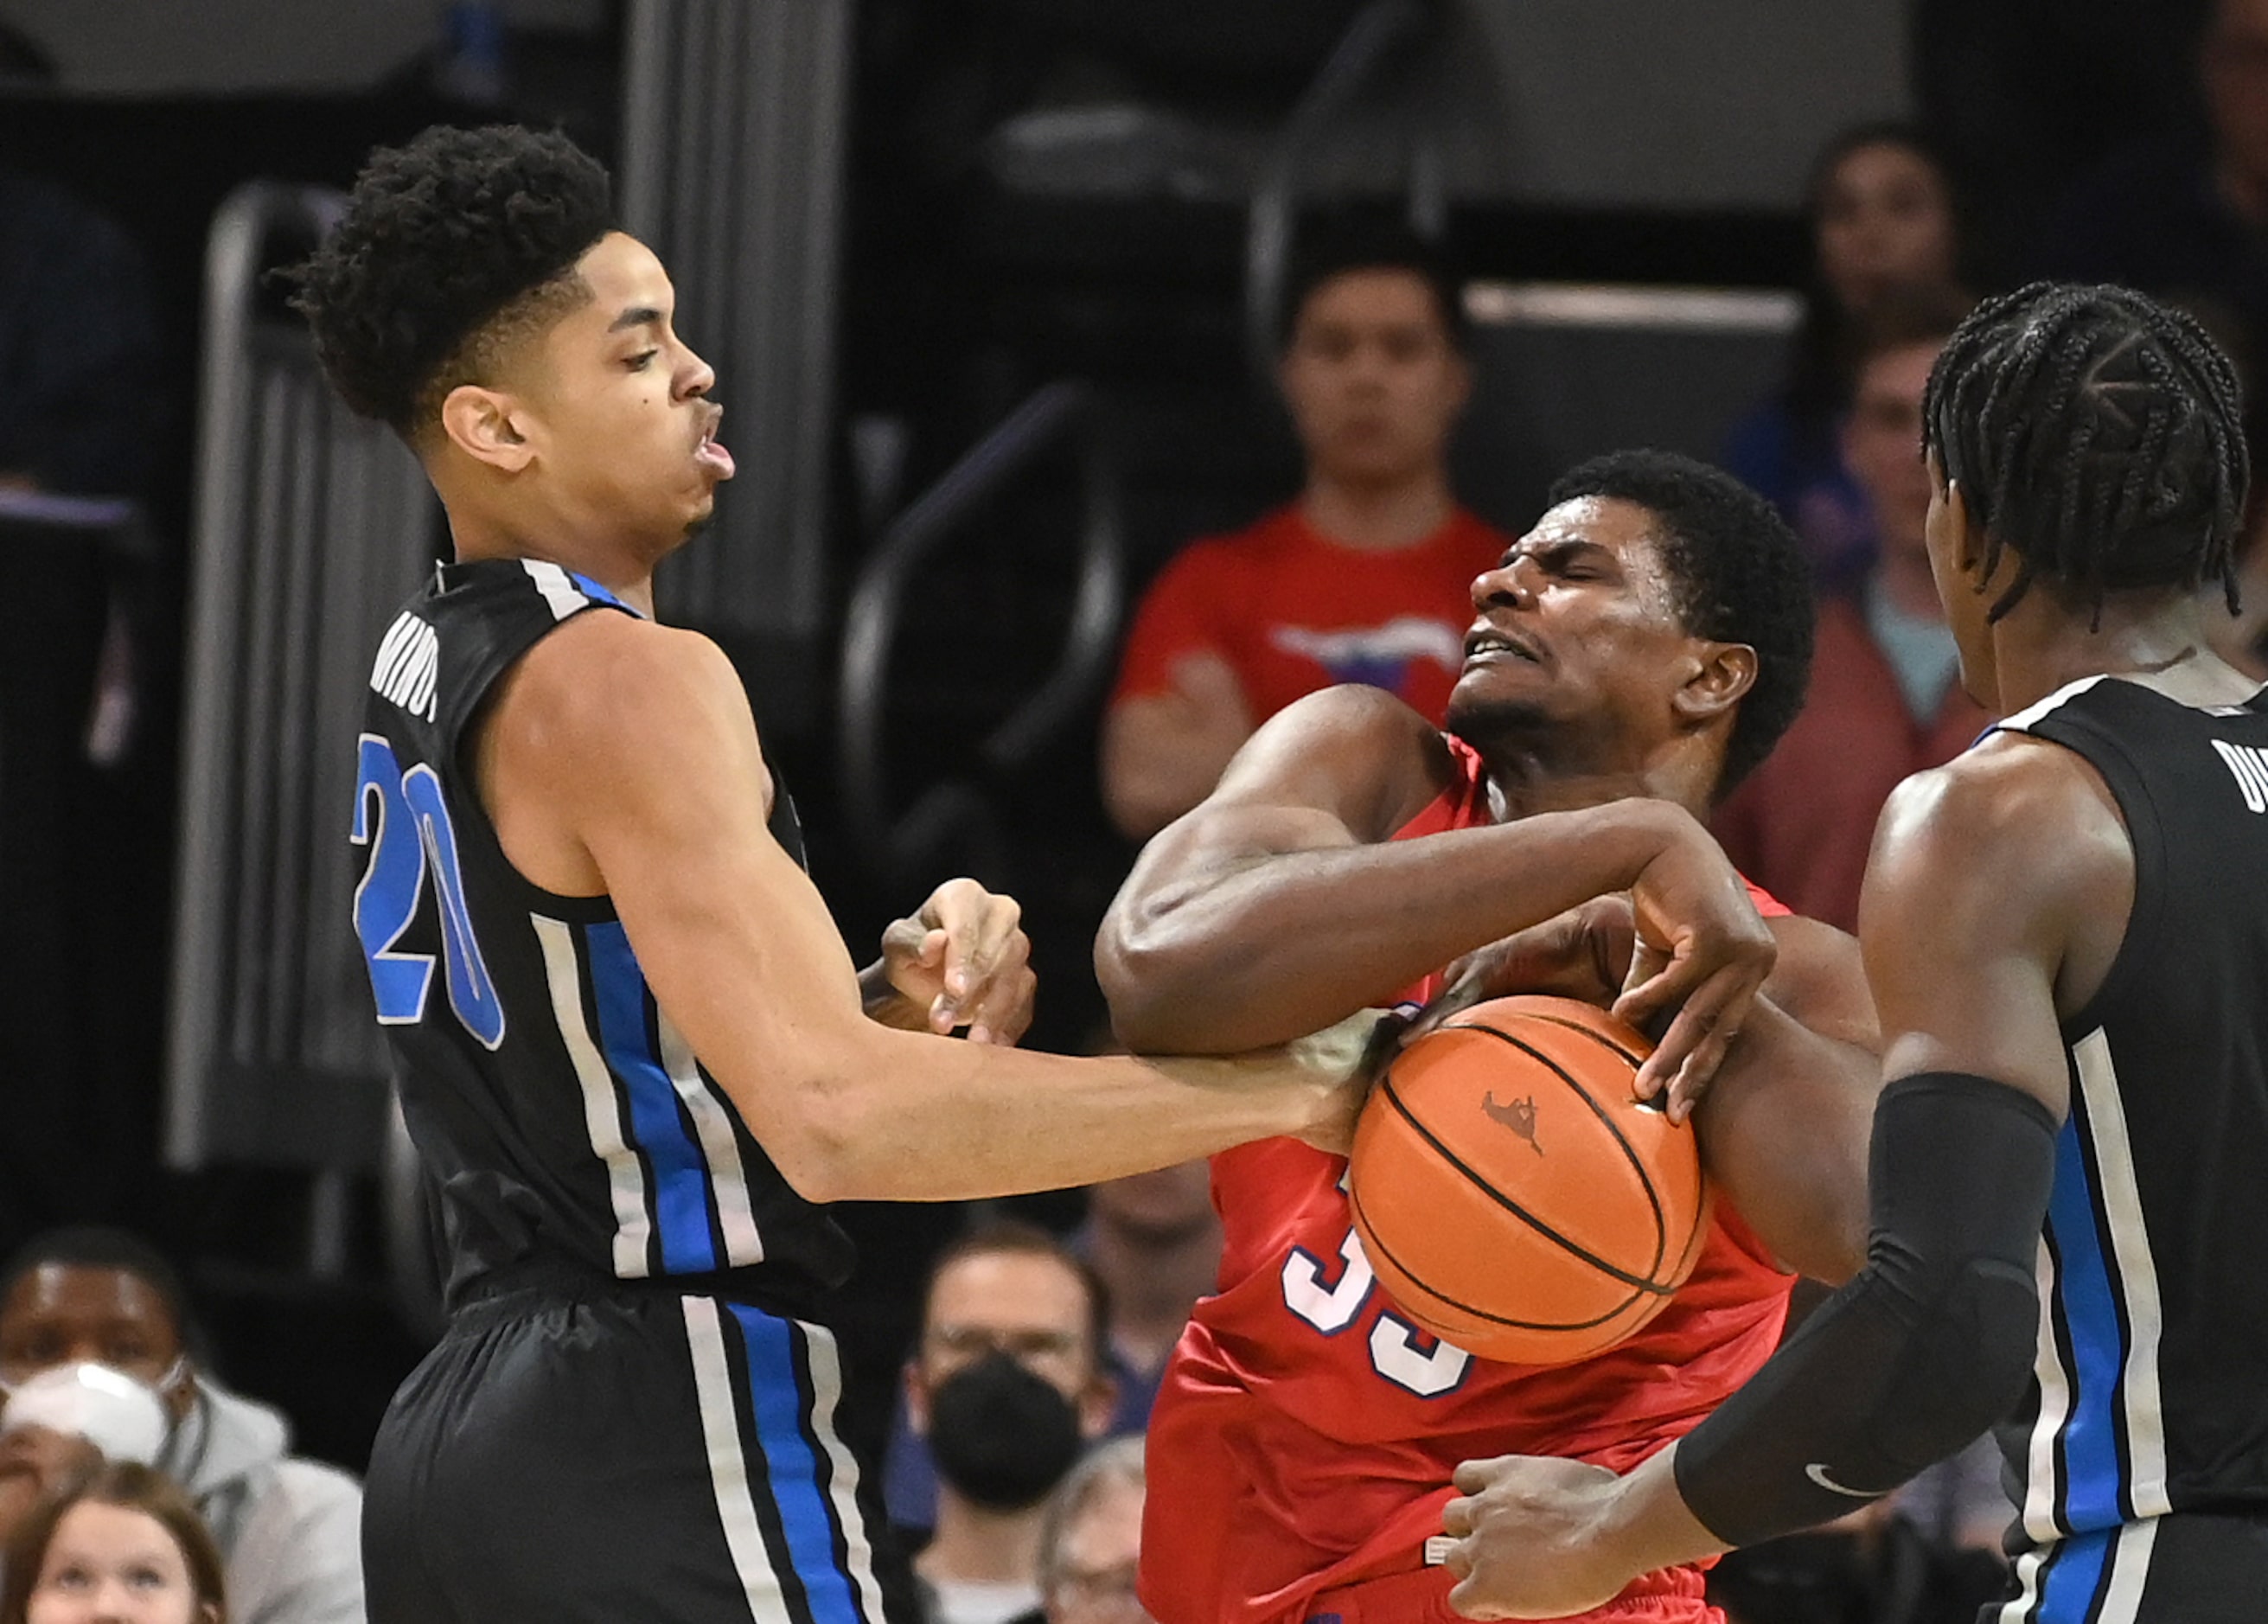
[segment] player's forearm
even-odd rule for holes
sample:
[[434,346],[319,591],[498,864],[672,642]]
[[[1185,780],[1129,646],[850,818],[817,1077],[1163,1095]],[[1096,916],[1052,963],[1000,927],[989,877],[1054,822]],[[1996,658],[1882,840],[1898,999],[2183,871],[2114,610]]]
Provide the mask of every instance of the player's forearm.
[[1689,816],[1665,803],[1631,799],[1579,812],[1546,814],[1506,824],[1395,842],[1254,856],[1183,878],[1169,876],[1146,886],[1141,870],[1107,916],[1097,945],[1097,969],[1121,1037],[1137,1049],[1159,1052],[1229,1052],[1281,1041],[1391,999],[1456,957],[1606,892],[1625,889],[1669,843],[1694,827]]
[[976,1199],[1083,1185],[1199,1157],[1250,1140],[1307,1131],[1321,1117],[1331,1089],[1322,1065],[1300,1063],[1280,1052],[1223,1059],[1072,1059],[873,1028],[857,1040],[816,1051],[792,1074],[776,1073],[751,1090],[723,1079],[783,1176],[810,1200]]
[[1759,997],[1694,1119],[1707,1171],[1737,1213],[1784,1265],[1831,1285],[1842,1285],[1864,1266],[1868,1242],[1867,1160],[1872,1119],[1881,1078],[1881,1057],[1869,1050],[1812,1032],[1765,998]]

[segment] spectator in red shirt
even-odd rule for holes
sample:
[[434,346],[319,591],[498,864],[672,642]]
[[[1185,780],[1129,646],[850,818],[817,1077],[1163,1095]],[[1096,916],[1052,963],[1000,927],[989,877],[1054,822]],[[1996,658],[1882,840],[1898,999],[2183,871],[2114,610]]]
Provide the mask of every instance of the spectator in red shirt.
[[1307,259],[1291,287],[1278,380],[1307,461],[1307,484],[1299,498],[1237,534],[1197,541],[1167,564],[1138,607],[1103,728],[1103,800],[1122,833],[1143,840],[1207,795],[1233,754],[1261,721],[1306,693],[1339,683],[1365,682],[1396,693],[1439,723],[1462,661],[1462,639],[1472,615],[1469,586],[1511,543],[1458,506],[1448,487],[1447,443],[1471,388],[1459,291],[1436,255],[1412,238],[1339,241]]
[[1855,931],[1860,884],[1876,822],[1891,788],[1915,771],[1941,764],[1969,746],[1990,719],[1959,688],[1955,651],[1933,584],[1923,535],[1933,489],[1919,452],[1923,395],[1932,365],[1972,300],[1952,289],[1918,288],[1889,299],[1873,314],[1862,344],[1840,436],[1844,457],[1868,500],[1881,546],[1856,598],[1821,597],[1809,695],[1805,708],[1769,758],[1719,808],[1712,824],[1727,853],[1743,873],[1801,914]]

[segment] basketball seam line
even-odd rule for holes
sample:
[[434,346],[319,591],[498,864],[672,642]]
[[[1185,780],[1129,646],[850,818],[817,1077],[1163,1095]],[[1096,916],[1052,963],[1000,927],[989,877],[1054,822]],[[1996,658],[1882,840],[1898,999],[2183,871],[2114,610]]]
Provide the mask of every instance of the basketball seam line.
[[[1612,1278],[1641,1291],[1667,1296],[1673,1289],[1631,1274],[1589,1251],[1493,1187],[1420,1121],[1401,1098],[1389,1074],[1381,1083],[1389,1104],[1426,1142],[1478,1190],[1563,1250]],[[1657,1241],[1657,1263],[1667,1244]],[[1663,1227],[1657,1200],[1656,1218],[1658,1229]],[[1488,1030],[1484,1028],[1464,1028],[1457,1030]]]
[[[1583,1084],[1578,1082],[1564,1067],[1536,1047],[1505,1030],[1479,1022],[1461,1022],[1455,1029],[1480,1032],[1507,1043],[1549,1069],[1583,1103],[1621,1148],[1651,1207],[1656,1229],[1655,1253],[1645,1278],[1655,1279],[1667,1258],[1668,1217],[1660,1192],[1655,1190],[1651,1172],[1620,1127]],[[1543,1020],[1580,1031],[1584,1030],[1544,1015]]]
[[1466,1303],[1430,1284],[1386,1245],[1365,1216],[1359,1198],[1351,1193],[1349,1198],[1359,1224],[1369,1235],[1366,1245],[1373,1247],[1392,1267],[1440,1302],[1460,1311],[1501,1326],[1545,1332],[1571,1332],[1594,1329],[1627,1313],[1648,1294],[1644,1288],[1635,1288],[1615,1309],[1595,1318],[1580,1322],[1538,1322],[1511,1318]]

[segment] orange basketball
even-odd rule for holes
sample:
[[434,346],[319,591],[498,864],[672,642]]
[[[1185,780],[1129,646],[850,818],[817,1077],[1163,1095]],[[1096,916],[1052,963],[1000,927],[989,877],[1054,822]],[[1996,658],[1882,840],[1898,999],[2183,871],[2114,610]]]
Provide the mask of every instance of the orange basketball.
[[1353,1142],[1349,1189],[1355,1226],[1377,1278],[1403,1314],[1426,1331],[1481,1358],[1538,1366],[1570,1362],[1614,1345],[1649,1320],[1690,1273],[1705,1229],[1708,1197],[1692,1133],[1636,1097],[1633,1080],[1649,1045],[1636,1030],[1587,1003],[1551,997],[1522,995],[1479,1003],[1412,1044],[1394,1063],[1365,1107]]

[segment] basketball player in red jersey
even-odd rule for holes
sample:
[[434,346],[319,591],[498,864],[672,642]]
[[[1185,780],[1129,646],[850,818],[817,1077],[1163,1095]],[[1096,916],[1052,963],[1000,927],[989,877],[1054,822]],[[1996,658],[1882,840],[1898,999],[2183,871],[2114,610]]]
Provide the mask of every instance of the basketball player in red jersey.
[[[1863,1262],[1865,1148],[1875,1076],[1874,1016],[1850,939],[1751,895],[1698,822],[1716,799],[1764,757],[1801,705],[1813,612],[1795,539],[1760,498],[1720,473],[1662,453],[1624,453],[1582,466],[1558,483],[1545,516],[1472,589],[1477,610],[1445,735],[1391,696],[1350,685],[1316,694],[1273,718],[1241,751],[1210,799],[1151,843],[1105,922],[1096,957],[1122,1037],[1143,1051],[1243,1047],[1394,1000],[1541,989],[1614,997],[1616,912],[1636,934],[1640,986],[1616,1008],[1642,1019],[1671,977],[1689,996],[1639,1085],[1693,1118],[1720,1200],[1692,1281],[1634,1338],[1580,1364],[1544,1369],[1483,1362],[1413,1328],[1377,1288],[1351,1229],[1340,1158],[1278,1140],[1219,1155],[1212,1166],[1226,1238],[1220,1294],[1202,1303],[1170,1365],[1152,1421],[1142,1597],[1161,1624],[1369,1624],[1451,1619],[1435,1534],[1460,1460],[1516,1449],[1626,1467],[1685,1433],[1768,1358],[1783,1328],[1791,1268],[1839,1281]],[[1595,1617],[1681,1624],[1712,1620],[1697,1567],[1641,1579]]]

